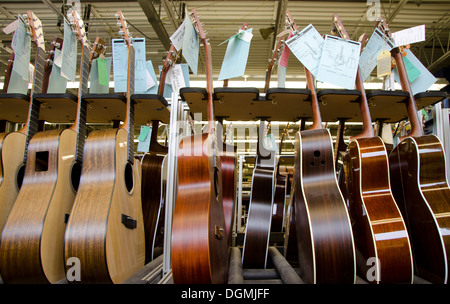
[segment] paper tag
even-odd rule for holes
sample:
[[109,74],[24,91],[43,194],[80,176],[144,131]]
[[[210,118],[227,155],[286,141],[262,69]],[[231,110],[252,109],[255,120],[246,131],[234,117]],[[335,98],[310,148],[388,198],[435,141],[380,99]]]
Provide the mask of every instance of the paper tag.
[[186,86],[185,83],[183,74],[181,66],[182,65],[176,64],[175,63],[169,71],[170,73],[170,82],[174,91],[179,92],[179,89]]
[[138,135],[138,140],[137,151],[140,152],[147,152],[150,150],[150,146],[151,134],[152,127],[148,126],[141,126],[140,133],[139,137]]
[[250,43],[253,36],[252,32],[248,31],[242,31],[237,37],[242,40],[246,42]]
[[400,46],[414,43],[424,41],[425,39],[425,25],[421,25],[414,27],[410,28],[393,33],[392,36],[394,40],[395,46]]
[[388,50],[383,50],[377,57],[377,77],[381,77],[390,75],[391,71],[391,54]]
[[98,74],[99,77],[98,78],[99,84],[106,86],[110,85],[109,84],[109,76],[108,69],[107,65],[108,61],[107,59],[98,58],[97,60]]
[[170,38],[170,40],[173,44],[177,51],[178,51],[182,48],[183,44],[184,37],[185,33],[185,30],[186,18]]
[[17,29],[18,25],[18,21],[16,18],[16,20],[10,23],[10,24],[3,28],[3,31],[5,34],[9,34],[13,32]]
[[403,58],[405,67],[407,72],[408,78],[412,84],[421,73],[417,67],[406,57]]

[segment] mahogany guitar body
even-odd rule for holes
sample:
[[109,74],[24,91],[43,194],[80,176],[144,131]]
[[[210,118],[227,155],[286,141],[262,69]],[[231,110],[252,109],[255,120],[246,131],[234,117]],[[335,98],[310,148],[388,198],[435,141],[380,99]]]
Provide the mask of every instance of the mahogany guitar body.
[[[79,258],[80,264],[81,282],[74,281],[70,283],[120,283],[145,265],[145,242],[141,198],[141,168],[139,160],[135,159],[133,166],[128,162],[127,153],[128,132],[124,128],[94,131],[89,134],[84,148],[83,159],[83,168],[78,191],[67,226],[65,235],[64,252],[66,262],[72,257]],[[66,270],[70,271],[71,265],[66,265]]]
[[450,248],[450,236],[448,232],[450,228],[450,191],[446,175],[446,165],[442,145],[437,137],[433,135],[417,136],[409,137],[400,142],[389,155],[392,191],[404,218],[410,236],[416,274],[420,277],[433,283],[444,284],[448,283]]
[[379,261],[378,279],[367,280],[371,283],[412,283],[414,273],[411,249],[408,234],[402,216],[390,189],[389,178],[389,167],[386,149],[380,137],[354,139],[348,146],[345,166],[349,200],[349,211],[352,219],[354,236],[358,255],[358,264],[361,277],[366,278],[370,267],[374,266],[375,262],[368,259],[375,258]]
[[157,247],[162,247],[164,234],[163,235],[164,219],[164,211],[166,168],[165,166],[167,158],[166,156],[152,153],[146,153],[141,160],[142,170],[142,204],[144,223],[146,250],[146,263],[150,262],[156,257],[154,252]]
[[222,185],[223,199],[223,203],[225,222],[227,236],[228,242],[228,246],[231,246],[233,229],[232,228],[235,216],[235,204],[236,178],[236,165],[237,161],[235,151],[236,151],[236,147],[225,144],[223,144],[224,151],[221,156]]
[[356,278],[356,266],[355,251],[351,226],[344,200],[337,184],[336,177],[331,136],[327,129],[316,129],[297,132],[295,139],[295,162],[294,173],[295,219],[298,249],[298,256],[301,276],[305,283],[354,283]]
[[13,132],[9,133],[0,133],[0,236],[7,219],[16,199],[19,191],[21,180],[20,176],[18,176],[20,170],[23,165],[23,156],[25,152],[26,140],[26,135],[19,132]]
[[276,179],[275,184],[274,203],[273,201],[272,215],[271,232],[283,232],[285,202],[286,202],[287,181],[287,177],[282,175],[278,173]]
[[[173,278],[174,283],[178,284],[182,283],[222,284],[227,282],[228,274],[228,260],[227,239],[222,201],[222,178],[219,156],[211,151],[212,143],[212,135],[207,133],[182,138],[178,149],[178,186],[177,197],[173,217],[171,245],[171,255]],[[214,157],[216,162],[214,167]]]
[[70,129],[39,132],[34,135],[29,144],[27,161],[23,183],[3,231],[0,249],[0,264],[4,281],[8,283],[52,283],[65,278],[63,252],[64,233],[66,226],[66,218],[70,213],[76,193],[72,183],[72,169],[76,148],[76,133]]

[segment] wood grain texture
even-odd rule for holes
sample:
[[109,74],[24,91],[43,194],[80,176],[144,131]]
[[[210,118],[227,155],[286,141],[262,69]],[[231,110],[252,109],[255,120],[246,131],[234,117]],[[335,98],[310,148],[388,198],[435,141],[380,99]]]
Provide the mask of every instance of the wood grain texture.
[[144,224],[146,251],[146,264],[154,259],[153,250],[156,247],[162,247],[163,231],[159,226],[163,226],[164,220],[164,194],[165,184],[162,175],[165,169],[163,165],[166,158],[165,156],[151,153],[146,153],[143,157],[141,162],[142,166],[142,207]]
[[301,277],[307,283],[354,283],[356,278],[355,251],[351,226],[344,200],[337,184],[334,166],[332,142],[328,129],[305,130],[296,134],[295,141],[294,193],[295,199],[295,219],[298,249],[298,257]]
[[[139,160],[135,160],[132,170],[133,187],[129,193],[125,183],[125,170],[128,163],[127,158],[128,146],[127,148],[128,134],[124,129],[111,129],[91,132],[87,139],[83,156],[83,170],[78,191],[67,226],[65,235],[64,252],[65,261],[72,257],[77,257],[80,261],[81,282],[72,283],[119,283],[144,266],[145,256],[145,247],[144,230],[141,200],[141,168]],[[132,229],[126,227],[121,221],[122,213],[136,220],[136,228]]]
[[235,217],[235,201],[236,184],[237,180],[236,175],[236,168],[237,160],[236,147],[231,145],[223,144],[223,150],[224,150],[221,154],[222,187],[223,197],[223,203],[225,223],[228,245],[230,248],[232,241],[233,225]]
[[7,218],[19,192],[19,186],[17,180],[17,175],[20,168],[23,164],[23,157],[25,149],[26,139],[25,133],[13,132],[11,133],[0,133],[0,236],[7,219]]
[[436,136],[431,135],[406,138],[397,145],[389,156],[391,177],[392,191],[405,220],[410,237],[413,253],[416,274],[420,277],[434,283],[442,284],[448,282],[450,246],[450,236],[448,232],[450,228],[450,192],[448,182],[446,178],[446,165],[442,145]]
[[412,283],[414,274],[411,249],[408,234],[403,219],[392,194],[389,182],[389,167],[386,149],[380,137],[354,139],[349,145],[345,164],[346,176],[346,183],[348,188],[349,208],[353,226],[353,231],[356,247],[360,255],[358,274],[365,279],[370,267],[375,265],[367,261],[371,258],[377,258],[379,262],[379,280],[369,280],[370,283]]
[[[171,244],[171,259],[174,284],[184,283],[221,284],[227,282],[228,272],[228,255],[222,199],[222,177],[219,157],[212,150],[212,135],[207,133],[182,138],[179,145],[178,158],[178,186],[177,197],[173,217]],[[216,229],[222,229],[222,234],[215,235]],[[214,164],[214,157],[216,157],[216,168]]]
[[[66,226],[65,215],[70,213],[75,196],[75,191],[72,186],[71,175],[71,168],[74,161],[76,146],[76,133],[68,129],[63,131],[59,130],[40,132],[33,137],[29,144],[27,162],[23,184],[3,230],[0,249],[0,262],[3,280],[7,283],[53,283],[65,277],[63,253],[64,234]],[[39,169],[39,160],[37,153],[48,152],[48,170]]]
[[271,232],[283,232],[284,217],[284,213],[286,200],[287,182],[287,177],[279,173],[277,169],[277,175],[275,181],[275,186],[273,204],[272,213]]

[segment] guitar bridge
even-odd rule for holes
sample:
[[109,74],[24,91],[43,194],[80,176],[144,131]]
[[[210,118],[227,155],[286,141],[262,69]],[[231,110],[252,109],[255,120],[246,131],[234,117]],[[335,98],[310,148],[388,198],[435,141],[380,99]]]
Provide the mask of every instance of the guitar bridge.
[[137,221],[131,217],[124,214],[122,214],[121,217],[121,221],[124,226],[129,229],[135,229],[137,226]]

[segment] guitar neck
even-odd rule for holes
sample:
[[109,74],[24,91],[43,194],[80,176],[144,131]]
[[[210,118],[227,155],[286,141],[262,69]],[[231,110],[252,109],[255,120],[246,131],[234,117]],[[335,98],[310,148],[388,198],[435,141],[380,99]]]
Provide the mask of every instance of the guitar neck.
[[80,67],[80,82],[78,91],[78,95],[77,112],[75,122],[71,128],[77,133],[77,144],[76,155],[75,160],[81,163],[85,140],[86,134],[86,125],[87,105],[86,101],[82,97],[83,95],[88,93],[88,82],[90,70],[90,52],[89,48],[85,45],[83,45],[82,49]]
[[135,52],[134,48],[131,44],[127,46],[129,47],[128,56],[128,68],[127,85],[126,100],[127,98],[126,107],[127,107],[126,112],[126,117],[123,124],[121,128],[125,129],[128,133],[128,160],[132,165],[134,162],[134,104],[132,103],[131,96],[134,92],[134,84],[135,80],[134,75],[135,71],[134,66],[135,56]]
[[33,77],[33,82],[30,94],[30,98],[28,116],[27,123],[26,121],[25,125],[19,132],[26,134],[26,141],[24,157],[24,162],[26,163],[28,144],[34,134],[36,134],[38,130],[39,118],[39,113],[40,105],[38,101],[34,100],[34,93],[42,93],[43,76],[46,57],[46,53],[44,49],[37,47],[35,63],[35,67]]
[[313,77],[310,71],[306,68],[305,69],[305,76],[306,74],[307,85],[311,92],[311,104],[313,116],[313,123],[309,129],[308,130],[322,129],[322,122],[319,105],[317,94],[314,83]]

